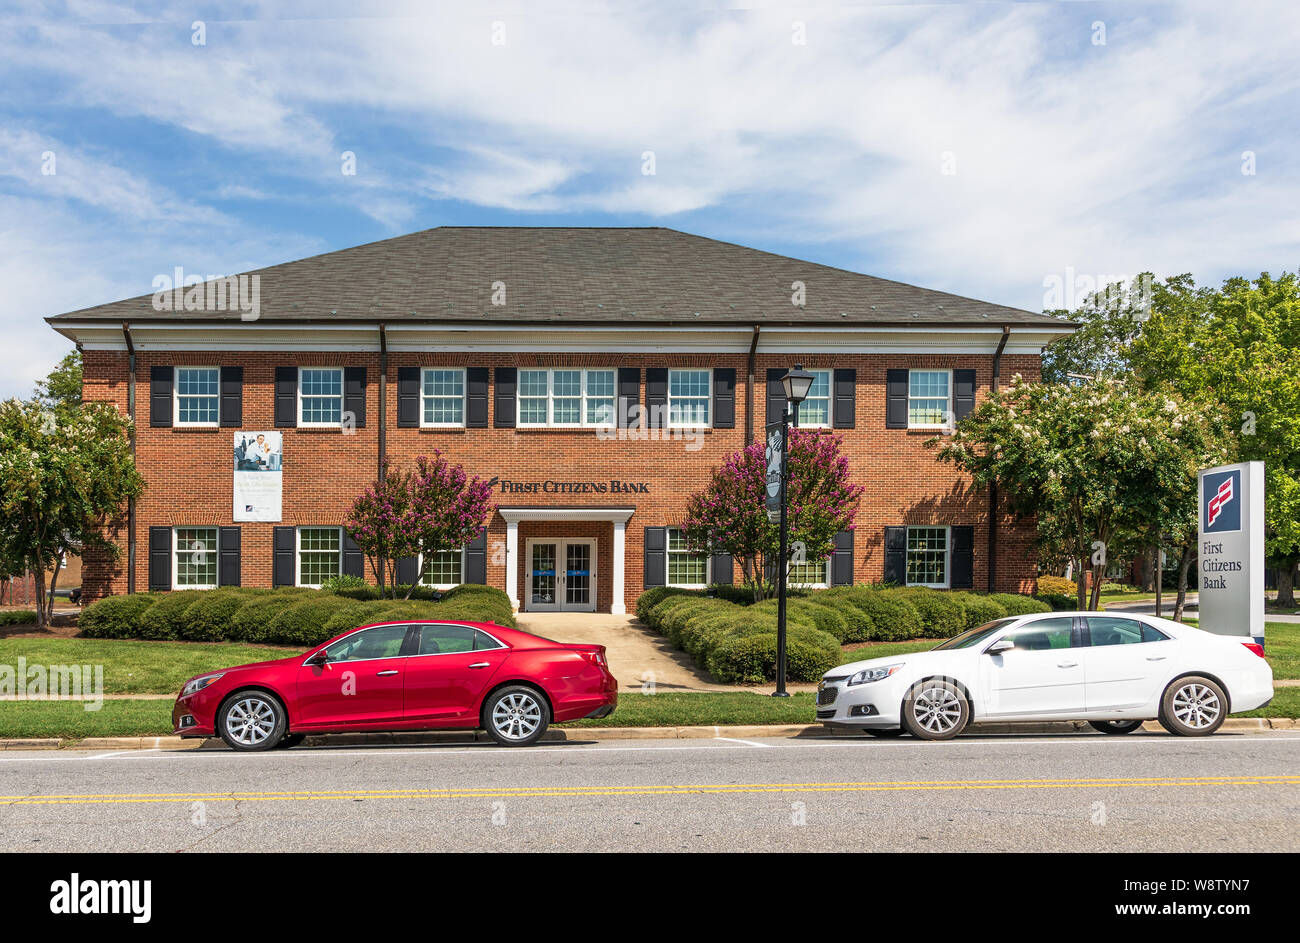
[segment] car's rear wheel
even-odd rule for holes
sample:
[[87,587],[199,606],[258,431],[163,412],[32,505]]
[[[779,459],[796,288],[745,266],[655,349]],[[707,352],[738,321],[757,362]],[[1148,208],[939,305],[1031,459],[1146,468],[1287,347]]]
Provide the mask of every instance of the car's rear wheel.
[[287,724],[283,708],[273,696],[258,690],[238,691],[224,702],[220,710],[217,721],[217,732],[232,749],[239,751],[256,751],[267,750],[277,746],[284,737]]
[[1168,686],[1162,698],[1159,722],[1170,733],[1182,736],[1207,736],[1218,730],[1228,714],[1228,700],[1223,690],[1216,682],[1201,676],[1189,676],[1177,679]]
[[288,733],[275,746],[276,749],[286,749],[294,747],[302,743],[306,739],[306,734],[302,733]]
[[484,726],[491,737],[498,743],[505,746],[526,746],[536,742],[544,735],[549,724],[549,707],[544,697],[534,688],[524,685],[511,685],[501,689],[490,696],[483,710]]
[[917,683],[908,693],[902,705],[902,720],[904,728],[915,737],[928,740],[945,740],[957,736],[968,725],[970,717],[970,706],[962,691],[953,683],[936,678]]
[[1099,732],[1112,735],[1127,734],[1142,727],[1143,720],[1114,720],[1112,721],[1089,721],[1090,726]]
[[865,732],[869,735],[876,738],[883,738],[887,739],[901,737],[906,731],[901,727],[896,728],[865,728]]

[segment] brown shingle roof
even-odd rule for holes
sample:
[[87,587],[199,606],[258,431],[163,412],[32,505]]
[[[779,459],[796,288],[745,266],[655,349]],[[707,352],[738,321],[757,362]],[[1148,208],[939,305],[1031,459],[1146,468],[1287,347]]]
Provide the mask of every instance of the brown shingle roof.
[[[374,321],[697,323],[988,324],[1069,326],[1057,318],[816,264],[665,228],[440,227],[256,270],[260,278],[261,322]],[[238,320],[238,311],[157,312],[149,294],[54,316],[48,321]],[[792,282],[798,280],[806,284],[806,305],[802,310],[791,305]],[[506,283],[506,306],[491,305],[493,282]]]

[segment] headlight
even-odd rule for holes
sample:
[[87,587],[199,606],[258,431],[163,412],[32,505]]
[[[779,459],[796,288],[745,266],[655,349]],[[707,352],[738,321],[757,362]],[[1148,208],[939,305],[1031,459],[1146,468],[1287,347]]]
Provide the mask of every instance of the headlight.
[[854,674],[847,680],[847,686],[854,686],[881,680],[890,676],[901,668],[903,663],[865,669]]
[[223,676],[224,673],[217,673],[196,678],[186,683],[181,693],[181,697],[187,696],[197,692],[203,689]]

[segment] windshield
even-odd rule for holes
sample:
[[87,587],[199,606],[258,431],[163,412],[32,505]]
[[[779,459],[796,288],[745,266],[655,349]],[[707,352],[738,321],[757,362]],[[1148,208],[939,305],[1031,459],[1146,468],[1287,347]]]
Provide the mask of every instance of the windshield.
[[993,621],[972,629],[945,641],[934,648],[933,651],[968,648],[977,645],[990,636],[1015,621],[1015,618],[1005,618]]

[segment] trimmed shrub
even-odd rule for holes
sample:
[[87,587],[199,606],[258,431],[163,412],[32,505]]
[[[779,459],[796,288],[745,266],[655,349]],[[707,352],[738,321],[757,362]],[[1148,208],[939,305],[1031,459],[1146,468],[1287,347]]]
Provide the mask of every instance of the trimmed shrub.
[[86,607],[79,617],[79,635],[90,638],[139,638],[139,621],[143,614],[160,599],[160,595],[149,593],[138,593],[105,597]]
[[[676,647],[683,648],[683,633],[686,629],[688,618],[702,614],[715,612],[718,608],[718,601],[705,598],[682,597],[673,599],[673,603],[660,617],[659,631]],[[661,612],[663,604],[653,610],[657,614]],[[726,602],[727,607],[733,605]]]
[[948,593],[927,589],[917,588],[915,589],[887,590],[882,593],[886,595],[895,594],[911,603],[920,616],[922,636],[928,638],[947,638],[958,634],[966,628],[964,609],[959,600],[954,600]]
[[253,597],[245,593],[217,589],[207,592],[189,606],[185,613],[185,620],[180,629],[180,638],[184,640],[200,640],[215,641],[226,640],[231,637],[232,622],[236,612]]
[[913,639],[921,636],[922,628],[920,614],[907,598],[864,587],[845,588],[842,596],[848,603],[862,610],[870,620],[873,626],[871,634],[865,641],[896,641]]
[[690,605],[703,601],[712,605],[717,605],[719,601],[711,601],[705,600],[697,594],[671,594],[666,596],[658,603],[649,609],[644,620],[647,625],[655,631],[661,634],[665,634],[665,620],[677,606]]
[[1003,617],[1008,615],[1006,607],[996,600],[988,596],[971,593],[957,593],[952,595],[957,598],[965,613],[966,628],[972,628]]
[[1054,594],[1039,594],[1036,598],[1047,604],[1055,611],[1064,611],[1077,609],[1077,596],[1069,596]]
[[1062,577],[1051,575],[1038,576],[1035,594],[1041,597],[1060,595],[1077,598],[1077,585],[1075,581]]
[[255,596],[246,601],[235,613],[231,620],[229,633],[232,640],[248,642],[269,643],[272,638],[269,632],[269,626],[274,619],[289,603],[283,594],[277,592]]
[[[760,683],[775,677],[777,637],[774,631],[760,634],[734,635],[725,639],[709,654],[707,668],[720,681],[728,683]],[[840,663],[841,651],[837,641],[825,633],[809,629],[791,628],[787,631],[786,659],[788,679],[795,682],[809,682],[817,680],[829,669]]]
[[360,626],[375,622],[384,621],[378,616],[392,606],[391,601],[356,601],[355,605],[337,611],[321,626],[324,638],[333,638]]
[[138,624],[138,638],[150,640],[173,640],[180,639],[187,626],[185,614],[188,609],[203,596],[205,591],[199,590],[184,590],[167,593],[157,600],[140,618]]
[[[751,587],[741,584],[713,584],[708,587],[708,592],[721,599],[743,606],[748,606],[754,603],[754,595]],[[774,589],[769,586],[769,592],[774,593]]]
[[374,589],[363,578],[349,574],[342,574],[324,579],[320,587],[322,591],[341,595],[349,591],[366,590]]
[[354,610],[361,604],[356,601],[325,594],[318,597],[313,597],[297,601],[275,614],[265,628],[267,640],[280,644],[310,647],[325,641],[330,637],[325,631],[325,626],[334,615]]
[[642,593],[636,602],[635,609],[637,618],[650,627],[649,611],[669,596],[676,595],[684,595],[701,596],[698,591],[689,590],[672,587],[661,586],[649,589]]
[[1043,601],[1027,596],[1005,593],[990,594],[988,598],[997,602],[1005,608],[1007,615],[1012,616],[1053,611],[1052,607]]
[[[816,602],[806,598],[787,599],[787,625],[799,623],[829,634],[838,641],[843,642],[849,634],[848,624],[835,605]],[[775,621],[777,614],[778,600],[770,599],[749,607],[750,611],[768,613]]]

